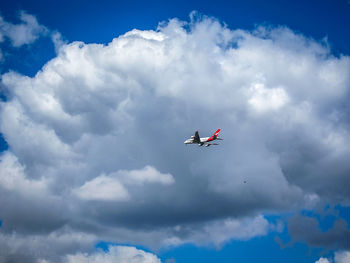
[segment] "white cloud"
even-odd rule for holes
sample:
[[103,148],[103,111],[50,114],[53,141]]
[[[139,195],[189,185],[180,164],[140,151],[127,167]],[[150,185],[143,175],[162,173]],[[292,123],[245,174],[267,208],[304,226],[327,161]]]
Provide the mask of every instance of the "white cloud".
[[12,153],[6,152],[0,156],[0,186],[10,191],[16,191],[22,194],[46,194],[47,188],[47,182],[44,176],[38,180],[32,180],[25,177],[25,173],[24,168],[20,163],[19,165],[18,159]]
[[227,219],[222,222],[218,222],[211,225],[205,226],[205,231],[209,236],[208,240],[213,240],[216,244],[220,244],[231,239],[242,240],[247,240],[257,236],[263,236],[268,233],[269,223],[264,217],[260,215],[254,218],[250,218],[243,220],[231,219]]
[[[348,100],[350,60],[348,56],[334,57],[327,47],[285,28],[260,28],[255,31],[230,30],[214,19],[205,18],[186,22],[174,19],[160,25],[157,31],[134,30],[118,37],[106,45],[77,42],[65,44],[57,37],[57,57],[51,60],[32,78],[12,72],[3,75],[1,80],[9,98],[0,105],[0,130],[11,149],[2,155],[0,183],[0,211],[2,211],[3,229],[10,232],[16,230],[25,235],[47,235],[68,224],[72,232],[80,232],[116,242],[134,243],[158,247],[162,244],[174,244],[188,242],[199,244],[221,244],[231,239],[246,240],[281,228],[272,225],[260,214],[266,211],[287,211],[316,206],[320,202],[335,201],[342,204],[350,203],[348,160],[350,156],[348,114],[344,106]],[[203,136],[221,127],[224,140],[218,147],[203,148],[184,146],[182,142],[198,128]],[[24,198],[26,191],[41,193],[39,199]],[[17,44],[35,40],[24,34]],[[27,19],[25,24],[34,25],[33,20]]]
[[348,251],[336,251],[334,254],[334,261],[330,259],[322,257],[317,261],[314,263],[333,263],[331,262],[338,263],[346,263],[350,262],[350,252]]
[[87,200],[126,200],[130,198],[129,193],[127,189],[128,185],[142,185],[145,183],[158,183],[166,185],[172,184],[174,182],[174,178],[169,174],[163,174],[158,171],[153,167],[146,165],[143,169],[139,170],[130,170],[132,171],[121,170],[115,173],[108,175],[103,174],[97,177],[90,181],[86,182],[79,188],[72,190],[79,198]]
[[56,53],[58,53],[61,48],[62,47],[66,44],[68,43],[63,39],[62,34],[56,31],[54,31],[51,35],[52,42],[54,43]]
[[9,39],[12,43],[14,47],[18,47],[26,44],[30,44],[34,42],[38,37],[48,32],[47,28],[39,24],[34,16],[26,13],[26,12],[22,11],[18,14],[21,21],[21,24],[14,24],[7,22],[0,16],[0,42],[4,40],[5,37]]
[[331,263],[331,261],[330,261],[326,258],[321,257],[320,259],[315,262],[316,263]]
[[148,165],[143,168],[144,169],[137,170],[133,170],[129,171],[123,170],[119,171],[114,175],[126,184],[135,184],[137,185],[147,183],[159,183],[164,185],[168,185],[174,183],[174,179],[172,175],[168,173],[167,174],[163,174],[158,171],[154,167]]
[[77,250],[86,252],[91,250],[93,247],[93,242],[96,242],[97,238],[93,235],[85,233],[72,231],[70,228],[63,228],[44,235],[37,234],[29,235],[23,235],[15,232],[11,233],[0,233],[0,262],[6,262],[10,259],[16,262],[27,262],[31,263],[44,262],[62,262],[58,259],[65,255],[73,253]]
[[350,251],[342,251],[340,252],[335,252],[334,262],[337,263],[346,263],[350,262]]
[[129,193],[125,188],[119,181],[105,175],[101,175],[88,182],[84,183],[84,185],[77,189],[73,190],[73,191],[79,198],[87,200],[125,200],[129,198]]
[[271,110],[278,110],[288,102],[288,97],[286,93],[283,88],[272,88],[268,89],[264,87],[264,84],[258,83],[252,85],[250,91],[252,95],[248,102],[252,105],[255,110],[259,112],[263,112]]
[[[181,238],[175,236],[167,239],[163,242],[167,245],[177,245],[185,243],[193,243],[198,245],[202,245],[215,244],[216,246],[220,246],[227,242],[231,240],[248,240],[255,237],[262,236],[266,235],[271,227],[274,227],[262,216],[260,215],[253,218],[246,218],[240,219],[228,218],[223,220],[219,220],[206,224],[203,228],[199,228],[197,231],[191,230],[188,236]],[[175,226],[175,232],[183,232],[187,230],[180,226]]]
[[90,255],[81,253],[74,255],[68,255],[66,259],[66,263],[110,263],[114,262],[133,263],[161,263],[160,259],[155,255],[149,252],[146,252],[137,248],[128,246],[109,246],[109,251],[107,252],[100,251],[94,253]]

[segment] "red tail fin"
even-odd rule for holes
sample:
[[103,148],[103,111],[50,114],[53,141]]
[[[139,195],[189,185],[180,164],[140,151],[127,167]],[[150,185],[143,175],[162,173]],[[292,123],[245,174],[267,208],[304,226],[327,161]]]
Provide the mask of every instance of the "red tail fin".
[[219,129],[213,134],[217,136],[218,136],[219,133],[221,129]]

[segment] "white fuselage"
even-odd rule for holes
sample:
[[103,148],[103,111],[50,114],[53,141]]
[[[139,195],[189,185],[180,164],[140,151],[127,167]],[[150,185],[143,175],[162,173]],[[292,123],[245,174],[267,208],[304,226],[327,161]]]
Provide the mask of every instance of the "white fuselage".
[[[190,138],[192,139],[188,139],[183,143],[188,144],[193,144],[198,142],[194,142],[194,138]],[[203,137],[205,138],[200,138],[200,142],[203,143],[207,142],[210,137]]]

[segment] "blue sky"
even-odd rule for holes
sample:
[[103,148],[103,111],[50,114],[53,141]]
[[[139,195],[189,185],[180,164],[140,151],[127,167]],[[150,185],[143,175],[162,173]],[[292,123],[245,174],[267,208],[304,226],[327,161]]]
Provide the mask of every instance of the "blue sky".
[[[350,5],[348,1],[248,1],[126,1],[10,1],[0,6],[0,88],[2,103],[0,109],[0,261],[59,262],[128,262],[137,257],[137,262],[296,262],[343,263],[350,259],[350,177],[350,146]],[[224,140],[219,147],[200,148],[194,145],[184,146],[182,142],[197,130],[204,136],[211,133],[221,127]],[[51,251],[44,250],[47,244],[56,248]]]

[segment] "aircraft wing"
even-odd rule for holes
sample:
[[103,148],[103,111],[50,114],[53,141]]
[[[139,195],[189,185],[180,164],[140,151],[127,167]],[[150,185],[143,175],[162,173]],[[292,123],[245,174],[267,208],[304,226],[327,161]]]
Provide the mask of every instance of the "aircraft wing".
[[194,137],[194,143],[202,143],[200,141],[200,137],[198,131],[196,131]]
[[205,146],[208,147],[211,145],[220,145],[216,143],[206,143]]

